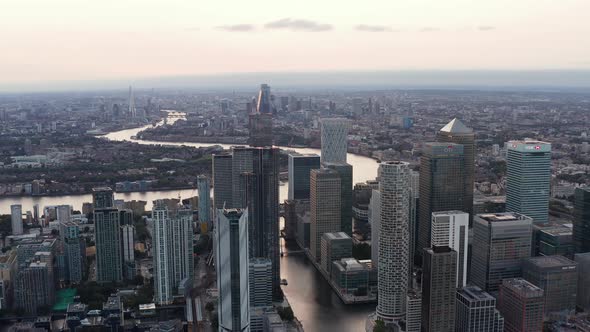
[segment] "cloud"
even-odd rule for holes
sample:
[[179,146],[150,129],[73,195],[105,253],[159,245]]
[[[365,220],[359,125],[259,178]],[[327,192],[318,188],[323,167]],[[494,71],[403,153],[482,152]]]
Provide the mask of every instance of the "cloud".
[[234,25],[228,25],[218,26],[217,29],[220,30],[231,32],[247,32],[255,30],[255,29],[254,25],[248,24],[236,24]]
[[487,31],[494,30],[497,28],[493,26],[480,26],[476,28],[478,29],[476,30],[483,31]]
[[264,27],[267,29],[286,29],[296,31],[321,32],[331,30],[333,29],[332,25],[328,24],[321,23],[313,21],[301,19],[284,18],[279,20],[267,23]]
[[360,24],[355,27],[356,31],[371,32],[388,32],[393,31],[390,27],[386,26],[378,25],[372,25]]
[[440,30],[439,28],[433,27],[424,27],[419,30],[421,32],[435,32]]

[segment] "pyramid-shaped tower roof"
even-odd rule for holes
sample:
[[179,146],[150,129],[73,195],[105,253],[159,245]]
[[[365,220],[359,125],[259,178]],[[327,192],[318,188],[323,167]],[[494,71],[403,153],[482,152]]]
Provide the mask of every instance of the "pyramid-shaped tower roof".
[[450,133],[461,134],[471,133],[474,131],[473,130],[465,126],[459,119],[455,118],[454,119],[450,121],[447,125],[440,129],[441,132],[446,132]]

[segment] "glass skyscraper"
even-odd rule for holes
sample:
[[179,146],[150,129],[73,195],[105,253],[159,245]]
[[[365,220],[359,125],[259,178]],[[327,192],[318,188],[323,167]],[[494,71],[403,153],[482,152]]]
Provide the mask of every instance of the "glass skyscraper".
[[316,154],[306,154],[292,153],[289,154],[288,167],[288,178],[289,186],[288,198],[289,200],[302,199],[309,199],[310,195],[310,171],[313,169],[320,169],[320,156]]
[[583,188],[576,188],[575,193],[574,211],[573,232],[572,234],[573,238],[574,248],[576,253],[583,253],[590,252],[590,187]]

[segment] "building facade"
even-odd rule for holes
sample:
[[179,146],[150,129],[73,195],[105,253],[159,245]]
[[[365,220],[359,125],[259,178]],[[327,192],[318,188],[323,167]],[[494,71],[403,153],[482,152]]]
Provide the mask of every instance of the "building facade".
[[344,258],[348,258],[352,257],[352,238],[343,232],[338,232],[334,233],[324,233],[321,238],[321,260],[320,260],[322,268],[330,275],[332,264],[335,261]]
[[455,332],[455,300],[457,268],[457,252],[446,246],[434,246],[431,248],[425,248],[423,254],[422,304],[422,332]]
[[118,209],[114,208],[113,191],[109,188],[95,188],[93,192],[94,217],[95,231],[96,255],[96,264],[97,282],[101,283],[118,282],[123,281],[122,260],[122,250],[120,234],[120,214]]
[[10,206],[11,210],[11,217],[12,235],[22,235],[23,233],[23,228],[22,209],[22,205],[18,204],[15,204]]
[[321,239],[324,233],[332,233],[341,231],[341,196],[340,192],[341,188],[341,181],[337,172],[331,169],[321,168],[323,169],[312,170],[310,174],[310,210],[311,214],[310,223],[310,253],[316,261],[320,261],[321,257]]
[[197,184],[199,200],[198,209],[199,217],[199,221],[207,223],[212,221],[211,210],[210,182],[208,177],[204,175],[199,175],[197,178]]
[[340,177],[341,189],[340,191],[341,195],[341,231],[346,233],[350,236],[352,236],[352,199],[353,177],[353,169],[351,165],[346,163],[337,164],[335,163],[325,163],[324,166],[336,171]]
[[347,137],[350,124],[347,119],[337,118],[321,119],[321,163],[346,163],[347,157]]
[[509,332],[520,332],[524,331],[539,332],[543,331],[544,311],[544,295],[543,290],[522,278],[514,278],[512,279],[504,279],[499,288],[498,309],[504,318],[504,331]]
[[500,332],[504,331],[504,320],[501,314],[496,308],[496,298],[476,286],[467,286],[457,290],[456,297],[456,317],[455,322],[456,328],[456,332]]
[[213,162],[212,169],[213,179],[213,196],[215,209],[231,208],[233,205],[233,199],[232,192],[233,188],[232,179],[232,163],[233,159],[231,154],[213,154]]
[[309,199],[310,195],[310,174],[311,170],[320,168],[320,157],[316,154],[308,154],[290,153],[288,161],[288,175],[289,189],[288,198],[289,200],[302,199]]
[[249,281],[250,303],[250,308],[261,307],[267,307],[272,306],[272,260],[265,258],[251,258],[249,261]]
[[586,253],[582,253],[576,254],[574,260],[578,265],[578,284],[577,303],[577,307],[585,311],[590,311],[590,252]]
[[433,246],[448,246],[457,252],[457,288],[465,287],[467,283],[468,259],[468,237],[469,215],[461,211],[447,211],[443,212],[432,212],[431,237],[431,242]]
[[583,188],[576,188],[575,192],[574,211],[573,232],[572,234],[575,253],[581,253],[590,252],[590,187]]

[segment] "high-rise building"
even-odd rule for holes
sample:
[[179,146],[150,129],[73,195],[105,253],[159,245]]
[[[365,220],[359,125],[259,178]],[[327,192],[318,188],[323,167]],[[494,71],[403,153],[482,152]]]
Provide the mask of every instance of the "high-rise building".
[[543,290],[529,282],[521,278],[516,278],[512,279],[504,279],[499,288],[500,290],[498,300],[498,309],[504,318],[504,331],[509,332],[520,332],[524,331],[537,332],[543,331],[544,311],[544,295]]
[[350,125],[348,120],[339,118],[321,119],[321,163],[346,163],[347,145],[347,139],[349,127]]
[[583,253],[590,252],[590,187],[583,188],[576,188],[575,192],[574,211],[573,229],[572,238],[573,236],[574,249],[576,253]]
[[590,252],[585,253],[581,253],[575,254],[574,259],[577,264],[578,262],[578,284],[577,303],[577,307],[585,311],[590,311]]
[[465,126],[459,119],[455,118],[442,128],[440,130],[437,134],[437,141],[442,142],[454,143],[463,145],[464,175],[465,194],[464,207],[460,210],[468,213],[471,219],[473,215],[473,200],[474,184],[475,162],[475,135],[472,129]]
[[455,322],[456,328],[455,332],[500,332],[504,331],[504,320],[501,314],[496,308],[496,299],[488,293],[475,286],[467,286],[457,290],[456,295],[456,317]]
[[412,170],[410,180],[410,196],[409,229],[410,234],[409,243],[409,264],[410,268],[409,272],[412,273],[414,268],[414,263],[416,259],[416,255],[421,255],[421,251],[416,252],[416,244],[418,241],[418,236],[419,232],[418,227],[419,198],[419,172],[413,171]]
[[421,292],[414,290],[408,292],[406,303],[406,332],[421,332],[421,307],[422,303]]
[[134,278],[136,274],[135,264],[134,247],[134,239],[135,227],[131,224],[125,224],[121,226],[121,237],[123,264],[123,274],[125,279],[130,280]]
[[577,263],[559,255],[552,256],[546,256],[534,257],[524,260],[523,265],[523,278],[542,289],[545,295],[545,313],[575,310],[576,304],[576,300],[578,281],[578,276]]
[[254,147],[258,147],[273,146],[273,118],[272,114],[266,113],[253,113],[249,115],[249,145]]
[[423,150],[423,154],[420,161],[419,190],[419,212],[418,227],[419,231],[416,251],[419,252],[424,248],[429,248],[431,245],[431,220],[433,212],[443,211],[460,210],[464,208],[465,192],[464,180],[465,180],[463,146],[452,143],[426,143]]
[[343,232],[338,232],[336,233],[324,233],[321,238],[321,267],[331,275],[332,262],[344,258],[352,257],[352,238]]
[[71,205],[60,205],[56,207],[57,221],[60,222],[65,222],[70,221],[71,217],[72,207]]
[[251,258],[249,261],[249,281],[250,303],[250,308],[272,306],[272,260],[265,258]]
[[216,238],[216,253],[217,285],[219,293],[218,316],[219,330],[236,332],[249,331],[250,315],[248,240],[248,210],[232,209],[226,209],[216,212],[217,227]]
[[341,231],[341,196],[340,192],[341,188],[341,182],[340,177],[336,171],[329,169],[323,168],[310,171],[310,209],[311,213],[310,226],[310,252],[316,261],[321,260],[321,238],[324,233],[332,233]]
[[346,163],[342,163],[338,164],[334,163],[324,163],[325,167],[335,170],[340,177],[341,189],[340,191],[341,195],[341,223],[340,230],[346,233],[350,236],[352,236],[352,204],[353,170],[352,166]]
[[213,154],[213,164],[212,168],[213,180],[214,206],[216,210],[218,209],[229,208],[233,207],[233,198],[232,193],[233,189],[232,166],[233,159],[231,154]]
[[376,313],[378,318],[388,322],[395,322],[405,318],[408,280],[409,224],[410,173],[409,163],[393,161],[381,163],[379,168],[380,180],[379,186],[380,198],[379,245],[378,270],[378,303]]
[[22,205],[18,204],[13,204],[15,205],[11,205],[11,218],[12,234],[15,235],[19,235],[23,234],[23,230],[22,209]]
[[65,261],[65,276],[68,281],[72,283],[80,283],[83,277],[85,261],[85,241],[80,235],[78,225],[71,221],[70,221],[60,223],[60,235],[63,245],[63,249]]
[[134,94],[132,86],[129,86],[129,93],[128,102],[129,106],[128,111],[129,115],[131,118],[135,118],[137,115],[135,103]]
[[197,182],[199,201],[199,207],[198,211],[199,215],[199,221],[204,222],[210,222],[212,221],[211,217],[211,213],[210,186],[209,178],[207,176],[201,175],[197,177]]
[[177,293],[181,282],[186,279],[192,282],[194,272],[193,253],[193,238],[192,215],[190,210],[183,209],[169,210],[167,206],[160,201],[155,201],[152,212],[153,230],[154,290],[155,297],[157,304],[167,304],[172,302],[173,298]]
[[31,262],[30,264],[19,267],[17,275],[15,279],[15,308],[22,309],[26,314],[36,316],[40,308],[52,306],[54,301],[54,294],[53,290],[55,286],[51,283],[50,270],[47,262]]
[[532,218],[534,223],[546,223],[548,220],[548,213],[550,192],[551,172],[551,143],[536,141],[511,141],[507,143],[507,170],[506,193],[506,211],[517,212],[528,216]]
[[455,300],[457,268],[457,252],[446,246],[434,246],[431,248],[425,248],[423,252],[422,303],[422,332],[455,332]]
[[288,196],[288,200],[303,199],[309,199],[310,195],[310,172],[311,170],[320,168],[320,157],[316,154],[308,154],[290,153],[288,161],[288,185],[289,189]]
[[431,242],[433,246],[448,246],[457,252],[457,288],[466,286],[467,282],[468,258],[468,237],[469,215],[461,211],[447,211],[443,212],[432,212],[432,227]]
[[374,268],[378,269],[379,257],[379,237],[381,217],[381,198],[380,191],[374,189],[371,198],[369,206],[369,220],[371,228],[371,257],[372,263]]
[[512,212],[505,213],[481,214],[475,216],[473,222],[473,240],[471,264],[471,283],[488,292],[497,291],[503,279],[516,278],[521,277],[521,271],[522,261],[531,256],[532,219],[526,216]]
[[271,90],[269,85],[265,84],[261,84],[257,100],[256,109],[257,113],[266,114],[272,114],[274,111],[272,102],[271,97]]
[[93,188],[93,194],[94,216],[95,232],[96,254],[96,264],[97,282],[101,283],[116,282],[122,281],[122,258],[120,232],[120,214],[118,209],[114,208],[113,192],[112,189],[108,188]]

